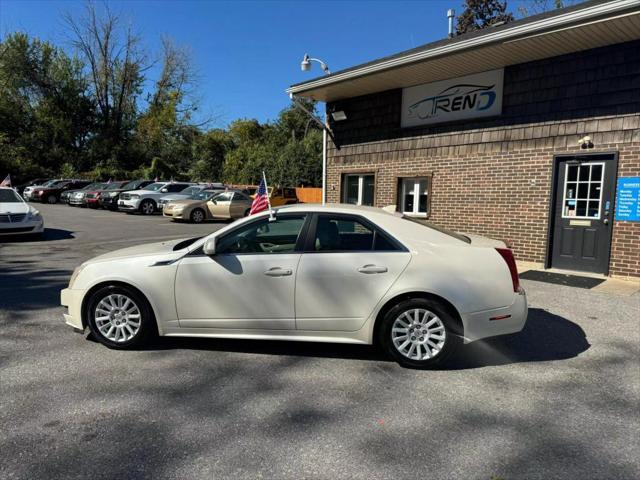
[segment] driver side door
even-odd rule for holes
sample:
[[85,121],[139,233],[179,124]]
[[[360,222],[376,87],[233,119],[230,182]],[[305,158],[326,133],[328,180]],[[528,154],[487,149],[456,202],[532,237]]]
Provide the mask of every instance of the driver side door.
[[180,327],[185,328],[280,330],[295,330],[295,281],[303,243],[303,232],[308,217],[304,214],[280,215],[273,223],[266,217],[239,226],[216,239],[216,254],[211,257],[198,252],[181,260],[176,274],[175,295]]

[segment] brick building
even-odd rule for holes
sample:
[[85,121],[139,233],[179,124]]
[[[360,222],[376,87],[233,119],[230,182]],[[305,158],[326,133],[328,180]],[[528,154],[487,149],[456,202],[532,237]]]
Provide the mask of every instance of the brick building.
[[325,200],[381,206],[394,205],[397,210],[463,232],[480,234],[508,241],[518,258],[551,267],[621,276],[640,276],[640,231],[638,197],[640,177],[640,0],[595,1],[440,41],[289,87],[289,94],[326,102],[328,134],[325,149]]

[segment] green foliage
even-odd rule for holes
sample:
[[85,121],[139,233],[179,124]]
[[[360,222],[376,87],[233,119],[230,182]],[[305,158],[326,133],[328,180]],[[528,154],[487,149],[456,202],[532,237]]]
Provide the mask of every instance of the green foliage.
[[456,32],[458,35],[486,28],[499,22],[509,22],[514,20],[513,14],[507,12],[507,0],[466,0],[464,6],[464,10],[457,18],[457,25]]
[[[236,119],[225,129],[204,130],[192,124],[192,117],[197,108],[190,91],[193,76],[188,53],[167,39],[162,40],[162,68],[146,101],[141,98],[147,68],[136,36],[129,30],[121,31],[117,18],[107,10],[102,18],[89,3],[86,16],[80,19],[66,17],[69,34],[80,56],[70,56],[61,48],[22,33],[13,33],[0,41],[0,176],[10,172],[16,181],[41,176],[87,177],[93,179],[159,178],[251,184],[259,182],[264,170],[271,185],[294,186],[302,182],[318,185],[321,180],[322,133],[318,125],[304,112],[292,104],[281,112],[276,120],[262,124],[254,119]],[[306,102],[306,109],[316,111],[314,102]],[[103,48],[108,37],[112,48]]]

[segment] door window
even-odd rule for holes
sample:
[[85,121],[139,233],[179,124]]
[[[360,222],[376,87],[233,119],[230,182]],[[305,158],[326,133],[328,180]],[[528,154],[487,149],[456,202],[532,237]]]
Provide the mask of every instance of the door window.
[[400,211],[406,215],[419,216],[427,216],[428,196],[428,190],[429,182],[427,177],[415,177],[413,178],[402,178],[400,205]]
[[219,202],[227,202],[232,200],[234,195],[234,192],[224,192],[217,195],[212,198],[212,201]]
[[374,228],[369,227],[354,217],[344,216],[338,216],[320,215],[318,218],[313,249],[316,251],[328,252],[333,251],[369,251],[373,250],[380,251],[394,251],[398,249],[395,245],[385,234]]
[[372,174],[349,174],[344,176],[343,201],[344,203],[373,206],[374,205],[375,185],[375,176]]
[[281,253],[294,253],[298,238],[306,217],[305,215],[297,215],[278,218],[270,222],[267,217],[250,223],[222,237],[218,242],[216,250],[218,254],[239,254],[262,253],[270,254]]
[[604,170],[604,163],[583,163],[581,164],[567,164],[565,168],[565,175],[564,194],[562,208],[562,218],[575,218],[600,219],[600,207],[602,195],[602,185]]

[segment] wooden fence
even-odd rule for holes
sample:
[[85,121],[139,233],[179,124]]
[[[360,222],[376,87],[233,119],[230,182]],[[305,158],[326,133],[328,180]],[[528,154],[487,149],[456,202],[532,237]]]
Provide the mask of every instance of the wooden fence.
[[322,203],[322,188],[306,187],[296,187],[296,195],[298,199],[301,203]]

